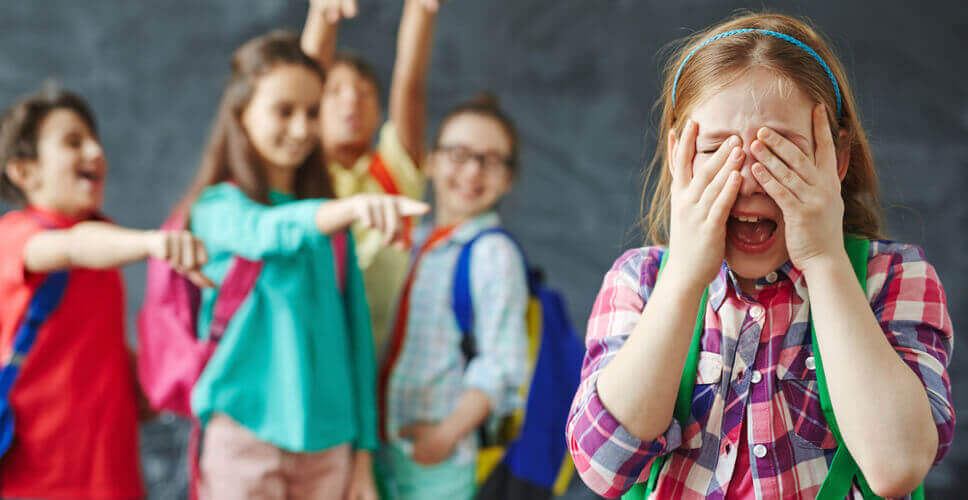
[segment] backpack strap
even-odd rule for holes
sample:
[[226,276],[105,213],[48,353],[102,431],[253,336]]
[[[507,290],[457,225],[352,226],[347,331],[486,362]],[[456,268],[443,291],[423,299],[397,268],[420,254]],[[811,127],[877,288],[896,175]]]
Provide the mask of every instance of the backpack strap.
[[[481,237],[491,234],[500,234],[506,236],[515,246],[525,264],[525,270],[529,269],[524,253],[516,240],[503,227],[493,227],[481,231],[463,245],[458,256],[452,289],[453,309],[458,326],[462,334],[461,348],[467,363],[477,355],[476,344],[473,334],[474,320],[474,310],[470,279],[470,270],[472,247]],[[528,275],[528,281],[529,293],[533,294],[537,272],[526,271]]]
[[219,290],[213,306],[213,314],[209,329],[209,342],[219,342],[224,334],[229,322],[254,287],[263,267],[263,262],[250,260],[235,255]]
[[19,373],[19,369],[34,343],[41,327],[60,303],[68,282],[69,270],[50,272],[36,291],[28,304],[27,310],[15,335],[11,353],[0,370],[0,399],[6,400],[13,385]]
[[[811,335],[821,407],[828,425],[835,437],[838,447],[826,477],[817,495],[817,500],[832,500],[845,498],[849,493],[855,476],[865,499],[880,499],[872,491],[843,442],[830,400],[817,342],[816,331],[811,321]],[[678,392],[674,416],[681,426],[685,428],[693,395],[695,374],[697,367],[700,348],[699,341],[704,325],[704,317],[708,291],[704,293],[694,332],[694,335]],[[866,294],[867,267],[870,244],[869,240],[851,235],[846,235],[844,239],[845,248],[858,281]],[[654,490],[667,454],[654,460],[647,485],[643,488],[641,484],[634,486],[623,498],[628,499],[646,499]],[[912,500],[924,500],[923,484],[911,493]],[[663,270],[667,257],[668,251],[662,254],[659,273]]]
[[[674,412],[674,417],[679,423],[682,429],[686,428],[689,416],[695,384],[695,375],[698,368],[698,362],[701,349],[701,339],[704,329],[705,310],[708,302],[708,286],[704,291],[700,303],[689,351],[684,366],[679,386]],[[655,489],[658,478],[667,459],[668,455],[662,455],[654,459],[647,484],[642,492],[642,487],[638,485],[638,491],[630,490],[634,499],[646,499]],[[661,257],[657,278],[662,272],[667,262],[669,252],[665,251]]]
[[[19,373],[19,369],[24,359],[32,347],[39,329],[60,303],[68,281],[69,270],[64,270],[48,273],[44,280],[35,292],[30,301],[13,340],[13,345],[9,358],[3,364],[0,373],[0,399],[7,400],[9,392]],[[51,230],[56,229],[55,224],[37,211],[28,209],[28,213],[35,221],[46,229]]]

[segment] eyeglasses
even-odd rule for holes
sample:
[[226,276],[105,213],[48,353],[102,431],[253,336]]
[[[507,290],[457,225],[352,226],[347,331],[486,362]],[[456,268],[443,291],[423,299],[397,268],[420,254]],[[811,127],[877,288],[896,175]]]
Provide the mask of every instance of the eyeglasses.
[[437,152],[442,153],[450,163],[455,166],[464,166],[468,164],[470,160],[474,160],[480,164],[483,170],[487,173],[496,172],[510,167],[511,159],[500,154],[491,152],[481,153],[476,153],[466,146],[460,145],[450,145],[437,147]]

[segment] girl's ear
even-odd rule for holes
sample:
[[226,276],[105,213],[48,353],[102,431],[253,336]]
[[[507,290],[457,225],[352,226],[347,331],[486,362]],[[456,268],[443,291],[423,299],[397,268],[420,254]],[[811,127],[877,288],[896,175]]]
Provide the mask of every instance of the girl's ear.
[[848,133],[845,129],[841,129],[838,134],[838,142],[839,146],[836,153],[837,159],[837,171],[839,179],[842,183],[846,175],[849,164],[851,150]]
[[19,158],[15,158],[8,161],[4,168],[4,172],[13,184],[25,194],[37,188],[39,184],[39,176],[35,175],[37,168],[37,160]]

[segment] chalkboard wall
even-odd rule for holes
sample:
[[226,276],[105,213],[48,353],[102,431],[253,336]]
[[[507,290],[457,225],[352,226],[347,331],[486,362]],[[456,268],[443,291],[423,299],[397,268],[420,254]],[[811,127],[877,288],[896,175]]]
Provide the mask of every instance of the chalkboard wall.
[[[444,6],[437,27],[429,90],[432,127],[450,106],[486,87],[495,91],[514,116],[522,136],[522,177],[502,209],[508,227],[521,239],[531,258],[545,269],[552,284],[566,292],[573,320],[581,332],[604,273],[622,251],[642,243],[639,221],[642,170],[655,145],[651,106],[656,97],[662,46],[743,8],[766,8],[811,18],[830,37],[847,65],[880,171],[889,232],[894,239],[921,244],[943,280],[955,329],[968,325],[968,261],[962,253],[968,248],[968,57],[968,15],[962,2],[859,1],[569,0],[456,0]],[[0,9],[0,103],[4,106],[51,78],[86,95],[96,111],[110,168],[105,210],[122,225],[143,228],[156,227],[191,179],[228,73],[229,54],[243,41],[274,28],[301,29],[307,3],[272,0],[176,0],[161,2],[109,0],[3,0]],[[144,427],[145,472],[153,499],[184,498],[185,424],[164,418]],[[360,0],[361,16],[341,27],[340,44],[366,55],[388,84],[401,0]],[[959,444],[967,426],[962,422],[950,456],[927,477],[929,498],[961,498],[968,485],[968,448]],[[968,422],[968,368],[958,346],[950,368],[956,406]],[[144,265],[126,268],[130,317],[141,303]],[[569,498],[588,498],[592,495],[576,484]]]

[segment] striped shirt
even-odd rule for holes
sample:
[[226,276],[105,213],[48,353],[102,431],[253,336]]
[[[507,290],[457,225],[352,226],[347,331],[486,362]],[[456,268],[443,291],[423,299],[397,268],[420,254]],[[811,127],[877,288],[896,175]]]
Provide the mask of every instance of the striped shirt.
[[[823,415],[819,401],[809,325],[810,303],[804,275],[789,263],[757,281],[754,296],[744,294],[726,264],[711,284],[690,417],[684,430],[674,419],[662,436],[648,443],[637,439],[617,421],[602,404],[596,388],[598,376],[633,331],[652,292],[664,248],[650,247],[627,251],[608,272],[589,319],[582,381],[573,403],[566,432],[569,446],[581,478],[595,491],[607,497],[618,497],[634,484],[647,481],[653,460],[659,455],[670,455],[657,483],[655,498],[724,498],[736,464],[741,430],[747,427],[752,478],[756,498],[814,498],[827,473],[837,445]],[[885,241],[872,241],[868,264],[867,297],[888,341],[924,384],[939,435],[936,464],[949,450],[955,425],[947,367],[952,350],[952,328],[940,280],[919,247]]]

